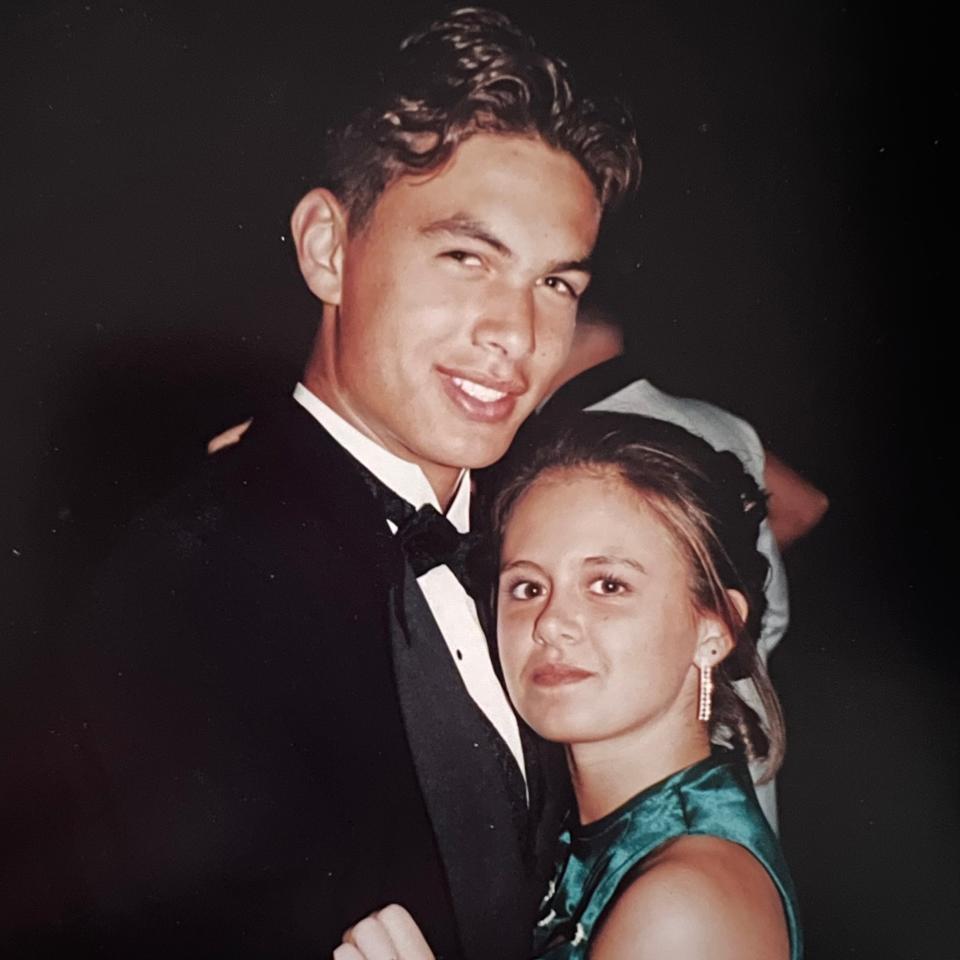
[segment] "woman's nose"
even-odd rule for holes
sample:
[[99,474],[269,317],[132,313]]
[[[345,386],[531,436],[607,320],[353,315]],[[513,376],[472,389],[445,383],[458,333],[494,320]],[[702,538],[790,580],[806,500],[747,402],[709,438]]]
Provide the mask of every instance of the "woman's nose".
[[534,632],[534,641],[545,646],[563,646],[577,643],[581,636],[580,624],[570,603],[555,596],[542,612],[535,625]]

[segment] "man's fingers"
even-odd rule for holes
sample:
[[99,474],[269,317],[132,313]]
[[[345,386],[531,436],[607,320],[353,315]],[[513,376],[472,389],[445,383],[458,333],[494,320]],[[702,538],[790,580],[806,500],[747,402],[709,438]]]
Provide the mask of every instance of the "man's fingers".
[[416,923],[407,910],[397,904],[391,904],[375,915],[386,931],[397,950],[398,960],[435,960],[434,955]]
[[360,954],[363,960],[400,960],[401,957],[386,928],[379,919],[377,914],[373,914],[358,923],[344,934],[344,940],[346,944],[354,946]]
[[414,920],[404,908],[396,904],[392,904],[366,918],[345,932],[343,936],[344,943],[334,952],[334,960],[435,960],[434,955]]
[[333,960],[365,960],[362,953],[353,945],[348,943],[343,943],[335,949],[333,953]]

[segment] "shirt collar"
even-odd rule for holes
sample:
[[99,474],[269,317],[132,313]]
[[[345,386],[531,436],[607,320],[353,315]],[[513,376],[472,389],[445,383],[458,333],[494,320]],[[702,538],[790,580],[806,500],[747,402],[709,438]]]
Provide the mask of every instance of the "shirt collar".
[[[341,446],[384,484],[417,508],[429,504],[439,511],[440,507],[435,493],[421,468],[389,451],[362,433],[321,400],[302,383],[298,383],[293,394],[294,399],[310,413],[331,436]],[[456,492],[445,515],[460,533],[469,532],[470,494],[470,475],[468,470],[462,470]]]

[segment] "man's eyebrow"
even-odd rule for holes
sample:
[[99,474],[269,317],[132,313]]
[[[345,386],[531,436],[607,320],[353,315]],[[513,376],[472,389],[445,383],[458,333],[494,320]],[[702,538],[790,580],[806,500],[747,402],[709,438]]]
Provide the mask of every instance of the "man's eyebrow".
[[[514,254],[508,245],[498,238],[487,225],[482,222],[463,214],[456,214],[451,217],[432,222],[420,229],[421,236],[429,236],[443,234],[470,238],[488,245],[502,256],[509,259]],[[589,257],[583,259],[559,261],[553,263],[543,272],[547,274],[575,271],[591,273],[591,261]]]
[[631,567],[642,573],[646,573],[645,567],[639,562],[630,558],[605,555],[593,556],[585,558],[584,562],[586,565],[597,566],[616,564],[623,564]]
[[452,217],[436,221],[421,228],[420,233],[425,236],[440,234],[447,234],[455,236],[464,236],[486,244],[505,257],[509,257],[513,255],[509,247],[501,240],[495,236],[488,226],[481,222],[466,216],[457,214]]
[[589,274],[592,272],[592,262],[590,257],[577,260],[561,261],[551,265],[545,273],[560,273],[570,271],[577,271]]

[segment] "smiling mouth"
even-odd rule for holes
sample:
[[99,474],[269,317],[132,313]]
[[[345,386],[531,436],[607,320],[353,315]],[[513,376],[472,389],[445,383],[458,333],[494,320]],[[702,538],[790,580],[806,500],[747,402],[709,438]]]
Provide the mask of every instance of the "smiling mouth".
[[449,370],[438,368],[443,386],[448,396],[463,415],[474,422],[493,424],[507,420],[514,412],[519,395],[525,391],[526,387],[518,381],[496,381],[480,382]]
[[593,676],[592,672],[568,665],[558,664],[550,664],[538,668],[532,672],[532,681],[536,686],[545,687],[553,687],[570,685],[578,683]]
[[484,403],[492,403],[508,396],[507,392],[491,388],[467,379],[456,377],[451,377],[451,382],[461,390],[470,396]]

